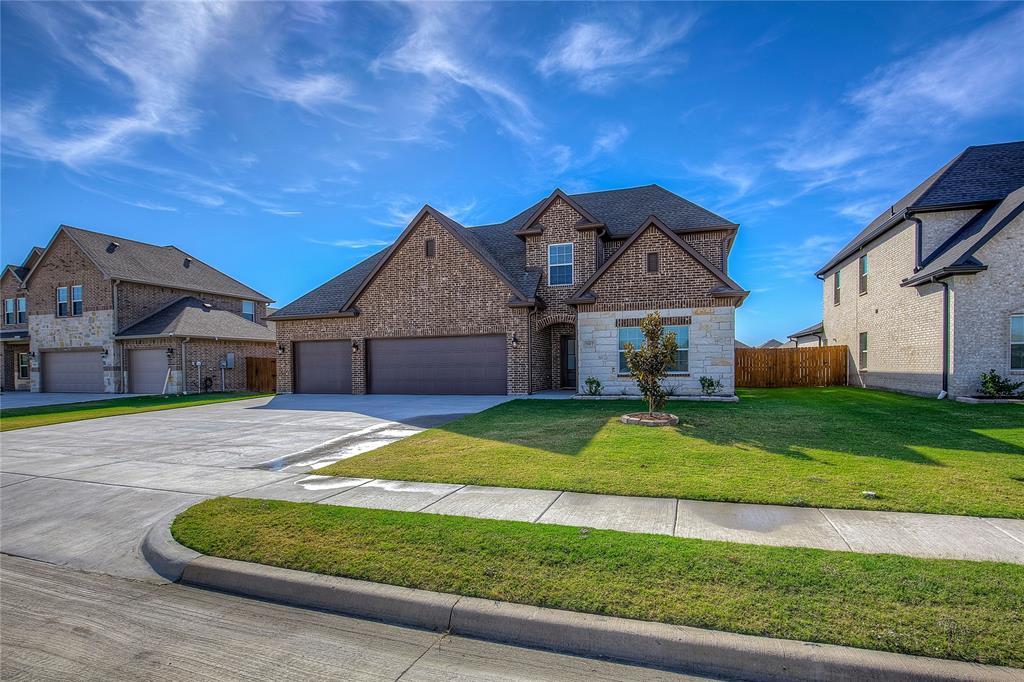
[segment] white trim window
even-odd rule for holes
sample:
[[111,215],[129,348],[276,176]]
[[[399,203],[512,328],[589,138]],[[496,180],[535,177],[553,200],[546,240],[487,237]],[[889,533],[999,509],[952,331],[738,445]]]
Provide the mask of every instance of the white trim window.
[[[663,334],[675,333],[678,348],[675,363],[669,370],[668,374],[688,374],[689,325],[670,325],[663,328]],[[619,327],[618,332],[618,374],[629,374],[629,368],[626,359],[625,348],[626,342],[639,349],[645,342],[640,327]]]
[[563,243],[559,244],[549,244],[548,249],[548,285],[553,286],[565,286],[573,284],[573,269],[574,245],[570,243]]
[[19,379],[26,380],[30,378],[29,353],[23,352],[18,354],[18,375]]
[[17,300],[17,324],[23,324],[27,322],[27,297],[19,297]]
[[1010,367],[1011,371],[1024,371],[1024,314],[1016,314],[1010,316]]
[[56,287],[56,317],[64,317],[68,316],[68,304],[69,288],[66,286]]
[[255,305],[254,301],[248,300],[243,300],[241,305],[242,317],[252,322],[256,322],[255,313]]
[[83,285],[73,285],[71,288],[71,316],[81,316],[83,313]]
[[8,298],[4,300],[4,324],[9,325],[14,324],[16,319],[15,306],[15,298]]
[[862,371],[866,370],[868,366],[868,357],[869,347],[868,332],[859,332],[859,370]]

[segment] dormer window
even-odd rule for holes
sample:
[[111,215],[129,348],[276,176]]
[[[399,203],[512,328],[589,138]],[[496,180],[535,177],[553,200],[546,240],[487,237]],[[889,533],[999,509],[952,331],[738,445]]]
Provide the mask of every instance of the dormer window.
[[252,322],[255,322],[255,302],[248,300],[242,300],[242,316],[246,319]]
[[433,238],[429,238],[425,240],[425,258],[434,258],[436,254],[436,240]]
[[646,254],[646,269],[647,273],[655,273],[659,272],[659,253],[655,252],[650,252]]
[[561,244],[552,244],[548,246],[548,285],[553,286],[573,285],[573,243],[563,243]]

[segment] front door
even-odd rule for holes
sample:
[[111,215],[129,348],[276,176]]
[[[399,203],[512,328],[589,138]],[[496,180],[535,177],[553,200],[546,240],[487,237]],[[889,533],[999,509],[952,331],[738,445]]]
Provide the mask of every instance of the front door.
[[561,336],[560,347],[561,369],[561,387],[576,389],[577,385],[577,370],[575,337],[571,336]]

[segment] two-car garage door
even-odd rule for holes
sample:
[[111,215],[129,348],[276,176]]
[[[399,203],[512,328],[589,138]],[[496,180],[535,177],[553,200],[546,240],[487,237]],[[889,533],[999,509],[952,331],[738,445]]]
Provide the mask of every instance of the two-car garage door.
[[[472,395],[505,394],[507,383],[506,340],[504,334],[475,336],[371,339],[366,342],[368,392],[382,394],[452,394]],[[352,347],[350,340],[296,342],[294,347],[295,369],[295,391],[299,393],[351,393]]]

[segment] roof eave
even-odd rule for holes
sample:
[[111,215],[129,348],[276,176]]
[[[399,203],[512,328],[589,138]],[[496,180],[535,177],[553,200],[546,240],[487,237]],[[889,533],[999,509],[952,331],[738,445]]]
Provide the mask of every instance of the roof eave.
[[989,268],[985,265],[955,265],[941,268],[933,272],[908,278],[899,283],[901,287],[914,286],[918,286],[938,281],[952,276],[974,274],[984,271]]

